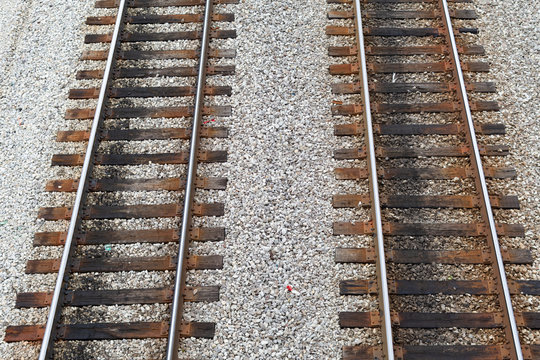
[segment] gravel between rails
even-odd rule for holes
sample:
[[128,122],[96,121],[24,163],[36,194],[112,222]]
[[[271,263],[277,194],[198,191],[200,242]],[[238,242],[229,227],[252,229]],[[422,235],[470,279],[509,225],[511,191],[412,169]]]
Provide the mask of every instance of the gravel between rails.
[[[185,357],[252,359],[339,359],[344,344],[377,342],[378,331],[338,329],[337,311],[373,309],[371,297],[339,297],[337,284],[340,279],[374,277],[374,266],[334,265],[333,253],[336,246],[367,246],[371,239],[336,238],[331,235],[331,221],[356,216],[365,219],[366,211],[337,212],[330,207],[332,194],[351,190],[335,181],[332,172],[337,163],[332,158],[333,149],[348,145],[333,136],[333,120],[328,109],[332,100],[330,84],[337,81],[328,74],[327,46],[333,41],[324,35],[327,5],[324,0],[274,2],[247,0],[227,8],[236,14],[237,73],[231,99],[234,116],[220,124],[230,127],[230,141],[224,142],[229,152],[226,174],[230,180],[227,190],[218,197],[226,202],[226,216],[215,223],[227,226],[228,236],[218,252],[197,243],[193,251],[200,253],[219,253],[225,256],[224,270],[190,274],[190,284],[222,285],[221,301],[213,304],[188,304],[185,316],[190,319],[217,322],[215,340],[188,340],[181,342]],[[82,49],[85,17],[93,6],[93,1],[32,1],[0,0],[0,7],[6,11],[0,21],[0,72],[2,125],[0,133],[0,258],[2,262],[0,302],[0,339],[8,324],[43,322],[46,310],[14,310],[15,292],[51,288],[54,276],[23,276],[26,259],[35,256],[30,240],[43,223],[36,220],[36,209],[45,203],[43,185],[54,176],[49,166],[51,156],[58,148],[54,141],[56,130],[66,124],[63,117],[67,104],[67,89],[77,86],[74,69]],[[509,267],[509,277],[540,279],[540,252],[538,238],[540,231],[539,159],[540,109],[537,65],[540,61],[538,35],[540,4],[523,0],[502,4],[478,0],[474,6],[479,13],[480,43],[485,46],[492,68],[491,77],[497,81],[502,112],[493,119],[507,123],[508,134],[503,141],[512,145],[511,161],[519,173],[510,190],[518,193],[523,209],[512,213],[513,221],[526,225],[528,237],[516,240],[515,246],[533,248],[537,260],[532,267]],[[35,358],[38,349],[35,345],[0,343],[0,357],[12,359]],[[526,341],[539,341],[539,332],[525,332]]]
[[373,331],[359,330],[343,331],[338,327],[338,310],[369,309],[372,303],[369,297],[341,298],[338,294],[338,280],[358,274],[373,275],[373,266],[343,266],[334,264],[334,250],[340,241],[350,240],[332,237],[332,221],[344,216],[331,208],[331,196],[340,191],[333,174],[333,150],[344,143],[333,135],[333,120],[330,113],[332,77],[328,73],[327,47],[330,41],[325,35],[327,5],[324,0],[299,2],[293,1],[247,1],[235,6],[237,37],[236,79],[233,85],[233,118],[223,120],[230,129],[230,137],[227,143],[229,154],[227,165],[229,183],[225,194],[226,214],[223,220],[228,235],[219,252],[224,255],[224,270],[208,274],[193,273],[189,281],[195,283],[218,284],[222,286],[220,302],[209,304],[186,304],[186,318],[217,321],[216,337],[213,341],[187,340],[182,343],[185,357],[257,359],[339,358],[341,345],[352,342],[355,337],[367,343]]

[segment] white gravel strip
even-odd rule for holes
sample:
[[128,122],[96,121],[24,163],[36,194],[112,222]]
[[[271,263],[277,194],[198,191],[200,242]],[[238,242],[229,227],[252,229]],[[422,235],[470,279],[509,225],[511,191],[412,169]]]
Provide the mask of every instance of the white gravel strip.
[[[533,266],[507,266],[507,276],[512,279],[529,279],[540,280],[540,124],[538,120],[540,116],[540,75],[537,68],[540,63],[540,37],[538,33],[540,26],[540,3],[520,0],[505,4],[484,0],[477,0],[476,9],[480,16],[478,23],[481,42],[486,48],[487,58],[492,67],[491,76],[496,79],[498,92],[497,99],[501,106],[501,112],[497,114],[496,120],[507,125],[507,134],[504,138],[505,143],[511,145],[511,155],[507,160],[517,171],[517,178],[506,185],[507,191],[518,195],[522,209],[508,213],[499,210],[496,217],[502,221],[524,224],[527,236],[523,239],[503,239],[502,245],[531,249],[535,260]],[[513,298],[514,306],[523,311],[540,311],[538,304],[538,297],[522,296]],[[540,330],[521,329],[520,333],[523,343],[540,343]]]
[[335,265],[334,251],[341,239],[332,236],[332,219],[340,216],[331,206],[331,196],[340,191],[333,174],[333,150],[344,141],[333,136],[333,121],[330,111],[332,78],[328,72],[327,48],[329,41],[324,32],[327,21],[325,0],[301,1],[246,1],[234,6],[238,36],[235,42],[237,57],[235,61],[237,67],[232,99],[234,117],[222,121],[230,128],[228,168],[229,184],[225,195],[226,215],[223,221],[228,236],[219,253],[224,255],[224,270],[201,275],[197,272],[190,275],[190,283],[221,284],[221,302],[210,304],[187,304],[185,318],[217,322],[215,339],[211,341],[189,339],[182,342],[185,357],[255,359],[340,358],[341,346],[353,341],[352,334],[367,344],[373,331],[364,329],[345,331],[338,326],[338,312],[347,308],[369,310],[369,297],[339,297],[338,280],[358,274],[373,275],[371,266]]

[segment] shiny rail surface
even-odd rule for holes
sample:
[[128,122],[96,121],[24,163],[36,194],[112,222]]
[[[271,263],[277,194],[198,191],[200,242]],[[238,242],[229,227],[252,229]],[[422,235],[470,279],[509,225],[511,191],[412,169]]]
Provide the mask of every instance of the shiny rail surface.
[[467,140],[469,145],[472,150],[471,155],[471,161],[476,172],[475,181],[482,203],[480,208],[484,222],[488,224],[487,238],[492,254],[492,259],[498,291],[500,305],[503,310],[503,316],[505,324],[505,332],[510,344],[511,358],[515,360],[523,360],[523,356],[517,327],[509,291],[492,208],[488,191],[478,144],[470,107],[464,78],[460,60],[449,10],[447,0],[439,0],[440,9],[444,19],[446,40],[451,49],[451,57],[454,70],[454,76],[458,84],[458,97],[463,108],[461,112],[465,124],[467,128]]
[[90,134],[76,195],[63,253],[46,325],[39,356],[39,360],[51,359],[53,357],[54,345],[58,323],[61,314],[66,287],[73,254],[81,224],[83,208],[88,192],[89,183],[98,142],[98,133],[105,116],[105,107],[108,99],[112,77],[112,72],[115,66],[126,12],[126,0],[120,0],[110,47],[105,68],[94,117],[92,122]]
[[368,167],[372,216],[374,228],[376,259],[376,267],[379,298],[379,305],[382,315],[381,328],[382,334],[383,352],[386,359],[390,360],[394,360],[393,345],[392,327],[386,265],[385,248],[383,235],[382,220],[379,193],[378,178],[371,111],[367,67],[367,63],[365,51],[362,21],[362,10],[360,0],[355,0],[354,3],[356,27],[356,35],[358,51],[358,59],[360,66],[361,91],[362,97],[364,125],[366,130],[364,136],[365,138]]
[[173,301],[171,311],[171,323],[168,337],[167,352],[166,356],[167,360],[178,360],[179,340],[180,336],[179,327],[183,305],[183,295],[182,293],[186,283],[186,264],[190,239],[190,231],[193,214],[192,213],[193,202],[198,163],[199,144],[202,121],[202,111],[206,81],[206,73],[209,43],[209,36],[211,21],[211,17],[213,10],[213,0],[206,0],[203,27],[202,41],[200,49],[200,54],[194,110],[190,148],[189,162],[184,200],[184,207],[180,233],[180,241]]

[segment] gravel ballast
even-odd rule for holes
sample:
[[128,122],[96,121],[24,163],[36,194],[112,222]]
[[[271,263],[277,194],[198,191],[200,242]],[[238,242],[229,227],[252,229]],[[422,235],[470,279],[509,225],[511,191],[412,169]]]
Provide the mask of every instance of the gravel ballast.
[[[201,168],[213,176],[226,176],[229,180],[227,190],[198,196],[225,203],[226,216],[216,220],[214,225],[227,227],[227,238],[223,243],[194,244],[193,252],[199,254],[219,254],[224,256],[224,270],[192,272],[189,276],[189,285],[221,285],[220,301],[215,303],[190,303],[186,305],[185,319],[217,322],[214,340],[186,339],[181,342],[182,356],[209,359],[340,359],[342,345],[377,343],[379,330],[354,329],[341,330],[338,325],[338,311],[374,311],[374,298],[367,296],[340,297],[338,293],[339,279],[374,278],[374,265],[334,264],[334,248],[344,246],[370,246],[371,238],[341,238],[332,236],[332,221],[367,220],[367,210],[334,210],[331,205],[332,194],[367,190],[364,183],[353,186],[335,181],[333,168],[343,165],[332,158],[334,149],[356,146],[334,136],[333,127],[336,120],[330,113],[332,83],[338,82],[328,74],[328,65],[337,61],[327,56],[327,47],[335,41],[325,35],[327,5],[325,0],[291,1],[246,0],[237,5],[219,6],[220,12],[234,12],[238,38],[226,43],[237,48],[236,74],[222,82],[233,86],[233,96],[223,102],[233,105],[233,117],[220,119],[218,126],[228,126],[230,133],[228,141],[219,140],[213,149],[228,149],[228,163]],[[37,209],[51,199],[43,193],[44,184],[56,174],[50,169],[50,157],[60,149],[55,142],[56,130],[67,125],[63,117],[68,104],[67,90],[81,85],[75,81],[75,71],[87,29],[83,20],[92,11],[93,1],[34,1],[0,0],[0,8],[7,10],[0,19],[0,110],[2,121],[0,133],[0,259],[3,265],[0,271],[0,336],[3,340],[6,325],[44,322],[47,310],[15,310],[16,292],[51,289],[55,276],[24,275],[26,259],[38,257],[32,247],[33,233],[42,230],[43,222],[36,219]],[[480,44],[485,46],[492,70],[489,76],[498,84],[497,98],[503,111],[488,120],[507,124],[507,136],[499,142],[512,145],[511,155],[506,161],[516,168],[519,177],[510,183],[508,192],[519,195],[522,210],[512,211],[510,221],[526,226],[526,239],[501,240],[509,245],[534,249],[535,265],[508,267],[510,278],[540,280],[540,198],[539,189],[540,167],[540,109],[538,64],[540,60],[538,33],[540,4],[523,0],[500,4],[484,0],[477,0],[473,6],[479,14]],[[36,358],[37,344],[18,343],[7,344],[0,340],[0,358],[12,359]],[[139,319],[136,310],[130,307],[108,310],[114,318]],[[95,354],[95,358],[122,358],[111,341]],[[525,333],[527,341],[540,343],[538,330]],[[133,349],[153,346],[153,342],[138,344],[130,341],[123,343]],[[160,306],[143,310],[151,317],[153,311],[168,312],[168,306]],[[525,299],[519,302],[534,304],[527,311],[538,311],[537,302]],[[450,335],[445,341],[456,341]]]
[[[510,156],[505,162],[517,169],[517,178],[506,185],[508,191],[519,196],[521,209],[507,213],[501,212],[496,213],[497,220],[523,224],[525,228],[525,238],[501,240],[501,246],[515,247],[531,249],[535,260],[531,266],[506,266],[507,276],[511,279],[521,279],[540,280],[540,100],[540,75],[537,70],[540,59],[540,37],[538,33],[540,26],[540,3],[520,0],[508,4],[479,0],[475,7],[480,16],[478,26],[480,30],[479,39],[486,49],[487,58],[491,65],[490,76],[496,81],[498,91],[497,98],[502,110],[495,114],[494,120],[505,123],[508,129],[503,141],[511,146]],[[513,296],[513,305],[520,311],[539,311],[538,296]],[[522,329],[520,333],[523,342],[540,344],[540,330]]]
[[0,259],[2,266],[0,273],[0,339],[0,359],[19,359],[36,358],[38,349],[35,344],[21,343],[8,344],[3,341],[6,325],[43,322],[47,309],[18,311],[14,308],[16,292],[35,290],[50,290],[54,280],[53,276],[29,276],[24,274],[26,261],[34,256],[32,245],[33,234],[44,224],[36,219],[37,209],[45,202],[44,186],[46,181],[52,179],[50,160],[56,146],[55,141],[56,131],[64,125],[64,113],[66,108],[68,88],[75,78],[74,70],[81,52],[85,27],[84,20],[93,4],[89,1],[2,1],[0,6],[2,10],[0,48],[0,113],[2,123],[0,128]]

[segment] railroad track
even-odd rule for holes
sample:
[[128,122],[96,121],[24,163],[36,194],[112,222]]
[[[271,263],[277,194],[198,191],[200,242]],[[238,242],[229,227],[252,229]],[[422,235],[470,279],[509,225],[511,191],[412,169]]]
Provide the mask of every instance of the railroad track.
[[[235,65],[223,65],[224,59],[234,57],[235,50],[209,46],[214,39],[227,39],[236,37],[235,30],[221,30],[222,23],[234,21],[234,14],[216,11],[217,4],[235,4],[238,0],[97,0],[96,8],[118,8],[117,16],[87,17],[87,24],[111,30],[85,36],[85,41],[90,47],[81,58],[91,64],[100,61],[105,66],[78,71],[77,76],[84,84],[92,83],[100,86],[70,90],[69,97],[91,106],[68,109],[65,118],[71,122],[81,122],[80,129],[91,120],[89,129],[59,131],[58,142],[88,143],[85,153],[58,154],[53,156],[52,165],[66,168],[80,177],[52,180],[45,185],[48,192],[75,193],[75,201],[64,206],[41,208],[38,216],[61,227],[63,221],[69,221],[68,231],[48,231],[35,234],[34,246],[64,246],[62,257],[27,261],[26,274],[58,273],[55,291],[18,293],[16,303],[17,308],[50,307],[47,324],[8,326],[5,341],[42,341],[39,359],[68,356],[69,347],[55,353],[59,340],[72,341],[167,338],[167,345],[161,358],[178,359],[180,337],[213,338],[215,323],[187,321],[183,317],[184,302],[219,300],[219,286],[187,286],[187,270],[220,269],[224,260],[218,255],[199,256],[189,252],[192,241],[224,241],[225,228],[205,226],[205,218],[223,216],[225,204],[201,202],[194,195],[202,190],[224,190],[227,178],[203,176],[198,169],[200,163],[226,162],[227,154],[201,142],[201,138],[216,139],[227,137],[227,128],[218,125],[220,119],[232,113],[229,105],[210,105],[218,95],[231,95],[231,86],[212,86],[207,83],[207,75],[232,75]],[[97,308],[108,305],[171,304],[161,321],[104,322],[73,310],[78,307]],[[135,289],[124,283],[107,286],[107,274],[148,271],[175,274],[173,279],[164,275],[162,280]],[[162,243],[168,253],[163,256],[140,256],[136,248]],[[186,64],[190,66],[162,66],[163,63]],[[125,358],[136,357],[126,349]],[[84,275],[83,288],[77,278]],[[80,348],[75,347],[75,356],[81,355]],[[180,13],[188,8],[195,10],[190,13]],[[135,201],[125,194],[135,194]]]
[[[380,339],[373,344],[344,346],[343,359],[540,359],[540,346],[523,343],[520,339],[519,328],[539,329],[540,317],[538,312],[515,312],[511,300],[519,295],[539,295],[539,281],[507,280],[503,264],[532,264],[533,258],[528,250],[509,247],[501,250],[499,238],[525,236],[521,225],[496,223],[492,210],[517,209],[519,205],[516,195],[489,193],[487,184],[516,176],[512,168],[498,166],[497,159],[508,154],[509,147],[488,141],[484,145],[477,143],[477,134],[484,137],[504,134],[504,125],[477,121],[483,113],[498,110],[497,102],[484,100],[487,94],[495,92],[495,84],[478,80],[480,72],[489,71],[489,64],[469,59],[484,53],[483,48],[471,42],[470,34],[478,33],[476,28],[453,26],[456,21],[475,19],[476,13],[455,4],[450,9],[446,0],[327,0],[332,5],[328,17],[333,24],[327,27],[327,34],[347,37],[350,45],[330,47],[329,54],[337,59],[330,67],[330,74],[345,77],[346,81],[333,84],[333,91],[340,100],[333,102],[333,115],[350,117],[346,123],[334,126],[336,136],[357,136],[360,147],[335,150],[335,158],[362,165],[334,169],[337,179],[358,181],[366,187],[366,193],[336,194],[332,202],[335,208],[368,208],[370,220],[334,223],[334,235],[373,235],[375,245],[363,248],[337,248],[336,263],[375,264],[376,278],[347,279],[340,282],[340,294],[354,296],[378,295],[378,311],[342,312],[338,316],[342,328],[380,328]],[[444,330],[467,329],[458,336],[444,337]],[[483,302],[489,306],[473,306]]]

